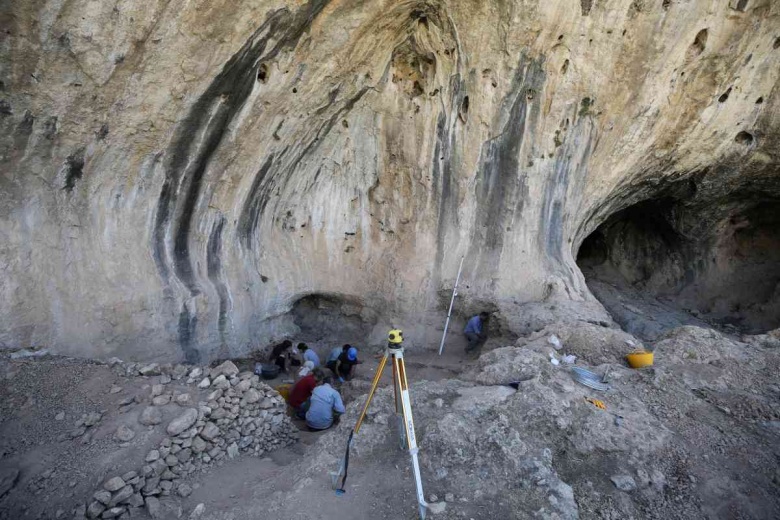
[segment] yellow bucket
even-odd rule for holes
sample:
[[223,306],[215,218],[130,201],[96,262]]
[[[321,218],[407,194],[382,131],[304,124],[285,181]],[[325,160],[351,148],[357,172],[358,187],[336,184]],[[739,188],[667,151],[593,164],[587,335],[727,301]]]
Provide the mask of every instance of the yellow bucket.
[[630,367],[636,369],[648,366],[652,366],[654,361],[654,353],[643,350],[637,350],[626,355],[626,359]]
[[283,398],[286,402],[289,398],[289,396],[292,389],[292,385],[288,384],[282,384],[277,387],[276,390]]

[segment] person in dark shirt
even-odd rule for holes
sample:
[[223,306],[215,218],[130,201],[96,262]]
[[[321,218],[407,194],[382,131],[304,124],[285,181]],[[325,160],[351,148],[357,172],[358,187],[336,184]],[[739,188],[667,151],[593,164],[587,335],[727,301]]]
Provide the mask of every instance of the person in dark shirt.
[[478,353],[487,339],[487,327],[490,315],[486,312],[481,312],[480,314],[471,318],[468,322],[464,330],[464,334],[468,340],[468,344],[466,348],[466,353]]
[[353,375],[353,369],[355,365],[359,363],[357,356],[358,352],[356,348],[348,345],[345,345],[342,351],[335,360],[331,360],[327,363],[327,367],[331,370],[339,382],[342,383],[350,379]]
[[304,419],[310,404],[309,400],[315,387],[321,383],[325,378],[325,374],[322,369],[316,368],[309,374],[301,379],[293,386],[288,399],[288,403],[294,410],[297,417]]
[[292,341],[286,340],[279,344],[278,344],[272,348],[269,358],[269,363],[274,364],[280,367],[281,371],[285,371],[287,366],[287,356],[288,352],[292,346]]

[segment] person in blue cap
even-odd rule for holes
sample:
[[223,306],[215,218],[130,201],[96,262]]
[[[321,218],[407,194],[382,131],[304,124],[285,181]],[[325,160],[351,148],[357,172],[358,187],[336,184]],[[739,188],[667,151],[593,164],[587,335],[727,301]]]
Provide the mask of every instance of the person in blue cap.
[[348,344],[342,346],[341,353],[333,360],[333,352],[330,356],[326,366],[332,371],[338,382],[342,383],[352,378],[354,370],[354,365],[359,364],[358,357],[358,349]]

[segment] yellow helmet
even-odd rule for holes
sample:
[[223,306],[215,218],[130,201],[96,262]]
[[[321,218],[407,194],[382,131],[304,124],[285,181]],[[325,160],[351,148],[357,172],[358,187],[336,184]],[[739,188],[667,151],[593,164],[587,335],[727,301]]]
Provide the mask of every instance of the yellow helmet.
[[388,339],[389,343],[394,344],[399,344],[403,342],[403,334],[402,330],[398,329],[394,329],[389,331],[388,335]]

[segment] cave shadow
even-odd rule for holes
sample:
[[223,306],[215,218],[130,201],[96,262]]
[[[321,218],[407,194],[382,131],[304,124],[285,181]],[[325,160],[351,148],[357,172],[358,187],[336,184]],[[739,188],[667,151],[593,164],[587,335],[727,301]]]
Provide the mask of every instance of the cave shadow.
[[[626,331],[647,340],[654,340],[669,329],[687,324],[714,327],[728,333],[760,333],[780,326],[780,201],[773,198],[734,198],[708,206],[687,203],[685,199],[661,196],[634,204],[611,215],[583,241],[577,253],[577,262],[591,291]],[[719,204],[718,213],[712,209]]]

